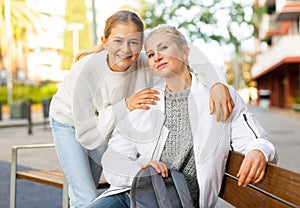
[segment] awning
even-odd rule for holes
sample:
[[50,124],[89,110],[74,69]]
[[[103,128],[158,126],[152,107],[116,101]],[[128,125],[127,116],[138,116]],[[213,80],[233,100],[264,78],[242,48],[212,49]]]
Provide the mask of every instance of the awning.
[[267,74],[276,69],[285,64],[292,63],[300,63],[300,56],[296,57],[286,57],[268,68],[265,69],[260,72],[262,73],[260,73],[250,79],[255,80],[256,80],[261,77]]
[[280,13],[278,13],[277,20],[281,21],[288,20],[296,20],[300,18],[300,3],[294,3],[292,4],[288,4],[284,6]]

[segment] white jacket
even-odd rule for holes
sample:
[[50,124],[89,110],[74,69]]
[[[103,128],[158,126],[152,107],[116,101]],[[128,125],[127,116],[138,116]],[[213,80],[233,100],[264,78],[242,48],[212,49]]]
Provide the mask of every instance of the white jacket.
[[[217,200],[223,177],[231,142],[234,150],[245,154],[251,150],[256,149],[261,150],[265,155],[268,162],[275,158],[275,148],[267,139],[266,133],[247,109],[246,105],[235,90],[230,88],[231,95],[235,103],[235,106],[229,119],[224,123],[215,121],[215,115],[210,115],[209,106],[209,91],[207,87],[193,75],[192,81],[191,92],[189,96],[189,115],[193,138],[195,160],[200,193],[200,207],[213,207]],[[119,193],[130,189],[133,178],[140,169],[140,165],[146,163],[151,160],[159,160],[169,131],[163,124],[165,119],[164,110],[164,96],[165,82],[155,88],[160,91],[160,101],[156,106],[152,106],[149,111],[139,110],[133,111],[118,123],[108,144],[108,148],[102,157],[103,172],[106,179],[111,185],[110,189],[100,196],[101,197]]]

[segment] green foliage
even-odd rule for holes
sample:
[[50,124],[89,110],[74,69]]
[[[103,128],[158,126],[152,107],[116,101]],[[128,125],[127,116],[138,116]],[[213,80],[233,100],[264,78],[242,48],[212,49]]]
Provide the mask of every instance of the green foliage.
[[[65,18],[67,25],[70,24],[76,23],[83,24],[84,28],[83,30],[79,31],[79,51],[89,49],[93,47],[92,40],[92,33],[91,26],[88,22],[86,17],[87,9],[86,5],[85,4],[85,0],[81,0],[75,1],[67,0],[66,7],[66,13]],[[62,68],[63,69],[68,69],[72,66],[74,62],[73,57],[73,36],[72,31],[68,31],[67,28],[64,33],[64,47],[62,53],[63,53]]]
[[[48,84],[40,85],[34,85],[14,84],[13,87],[13,101],[16,102],[26,101],[31,98],[33,104],[34,103],[40,103],[44,99],[50,98],[56,93],[57,89],[57,84],[55,83],[46,83]],[[6,86],[1,86],[0,89],[0,102],[4,104],[7,104],[7,90]]]
[[263,16],[266,12],[266,6],[261,6],[255,5],[253,8],[253,17],[252,19],[254,27],[254,34],[252,34],[256,37],[258,37],[259,33],[259,25],[261,24]]
[[300,97],[296,97],[295,100],[296,103],[300,104]]
[[[189,37],[192,41],[196,39],[202,39],[206,41],[210,41],[214,40],[222,44],[232,44],[234,47],[236,52],[240,52],[241,42],[253,36],[254,29],[254,25],[251,18],[252,4],[241,1],[234,0],[230,1],[214,0],[212,4],[208,5],[206,1],[190,0],[184,0],[186,1],[178,0],[169,1],[161,0],[157,0],[151,5],[141,15],[146,24],[146,28],[152,28],[160,24],[170,24],[178,28]],[[250,32],[244,32],[247,28]]]

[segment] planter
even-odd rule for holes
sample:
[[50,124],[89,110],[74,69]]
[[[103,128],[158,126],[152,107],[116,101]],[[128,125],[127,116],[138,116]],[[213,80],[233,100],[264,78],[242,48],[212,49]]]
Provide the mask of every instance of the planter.
[[43,112],[43,116],[44,118],[48,118],[49,116],[49,109],[51,101],[51,98],[47,99],[43,99],[42,102]]
[[21,102],[17,103],[12,103],[10,106],[10,118],[13,119],[23,119],[28,117],[28,113],[27,104],[24,102]]
[[291,109],[295,111],[300,112],[300,103],[294,103],[291,105]]
[[2,119],[2,103],[0,101],[0,122]]

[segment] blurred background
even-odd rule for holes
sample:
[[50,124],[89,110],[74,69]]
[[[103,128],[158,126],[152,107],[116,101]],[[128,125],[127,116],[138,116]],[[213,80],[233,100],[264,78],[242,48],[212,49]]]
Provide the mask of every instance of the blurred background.
[[[50,99],[57,90],[61,82],[68,73],[74,61],[75,54],[82,50],[90,49],[100,42],[106,19],[119,9],[129,9],[137,12],[144,21],[147,31],[159,24],[166,23],[176,27],[214,63],[225,64],[229,84],[236,88],[264,127],[279,153],[279,166],[300,173],[299,151],[300,147],[300,46],[300,0],[75,0],[0,0],[0,142],[0,207],[9,207],[11,149],[12,145],[25,144],[53,143],[53,141],[47,118]],[[17,193],[17,205],[22,208],[45,207],[61,207],[62,197],[62,190],[57,188],[19,179]],[[53,169],[60,168],[54,149],[46,150],[31,150],[20,153],[18,166],[21,170],[36,169]],[[222,202],[219,207],[223,207]]]
[[300,31],[299,27],[300,7],[300,0],[171,0],[115,0],[111,1],[103,0],[51,0],[0,0],[0,111],[12,111],[15,103],[23,102],[30,99],[33,104],[41,104],[43,100],[51,98],[74,62],[74,56],[78,51],[91,48],[99,43],[104,28],[105,20],[113,13],[119,9],[129,9],[138,13],[144,21],[147,30],[164,23],[170,24],[180,29],[192,43],[201,49],[213,62],[222,63],[226,66],[229,84],[234,86],[240,93],[246,102],[252,105],[258,105],[262,108],[276,107],[284,109],[291,109],[300,110]]

